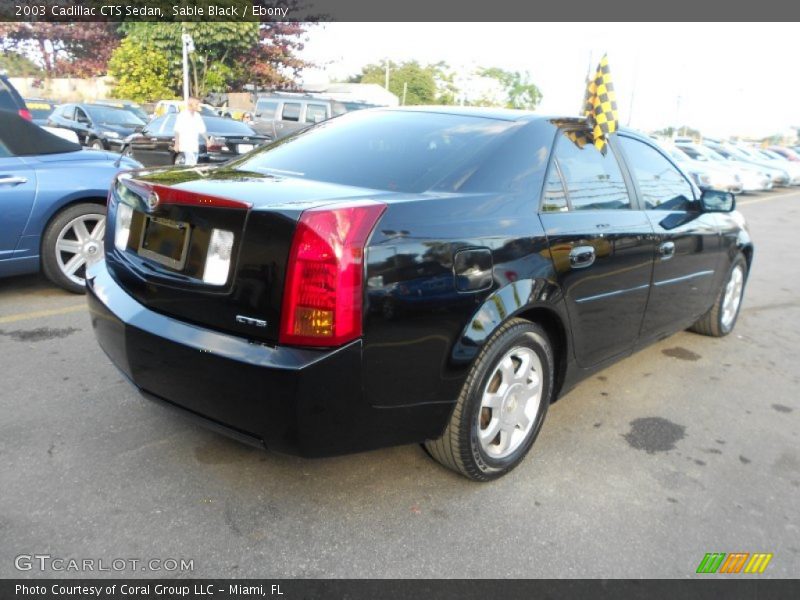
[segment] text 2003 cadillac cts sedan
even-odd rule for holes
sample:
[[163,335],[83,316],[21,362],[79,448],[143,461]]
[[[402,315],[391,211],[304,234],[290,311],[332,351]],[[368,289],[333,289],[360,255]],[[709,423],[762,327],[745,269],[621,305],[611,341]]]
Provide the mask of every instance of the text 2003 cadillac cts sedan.
[[577,142],[583,120],[553,119],[516,111],[419,108],[370,110],[345,115],[216,168],[146,171],[120,175],[110,194],[105,259],[91,268],[87,279],[92,320],[99,342],[111,359],[145,395],[181,408],[237,438],[279,451],[314,457],[421,441],[436,460],[471,479],[488,480],[508,472],[524,458],[540,429],[549,403],[582,377],[647,344],[690,326],[704,334],[723,337],[734,327],[754,248],[729,193],[700,191],[650,139],[626,131],[613,135],[607,154]]

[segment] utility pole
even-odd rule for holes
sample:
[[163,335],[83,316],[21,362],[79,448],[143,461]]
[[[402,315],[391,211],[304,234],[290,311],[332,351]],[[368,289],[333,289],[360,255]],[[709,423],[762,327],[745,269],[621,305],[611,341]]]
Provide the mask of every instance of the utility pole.
[[192,37],[188,34],[184,27],[182,35],[182,48],[183,70],[183,91],[184,101],[188,106],[189,92],[189,79],[188,56],[190,52],[194,52],[195,49]]
[[385,88],[388,92],[389,86],[389,70],[390,72],[389,66],[389,62],[387,59],[385,69]]
[[408,84],[405,81],[403,87],[402,103],[403,107],[406,103],[406,97]]

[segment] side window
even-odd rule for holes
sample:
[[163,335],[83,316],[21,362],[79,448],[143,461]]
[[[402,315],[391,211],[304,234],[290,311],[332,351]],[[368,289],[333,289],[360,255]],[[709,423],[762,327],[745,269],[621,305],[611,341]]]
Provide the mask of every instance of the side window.
[[301,103],[285,103],[283,107],[282,114],[282,120],[295,122],[299,121],[301,110]]
[[680,171],[657,150],[648,144],[631,138],[621,137],[620,142],[634,177],[637,181],[646,209],[672,210],[683,211],[691,209],[694,199],[692,187]]
[[66,120],[74,120],[74,113],[75,107],[67,105],[61,108],[60,111],[61,117]]
[[0,142],[0,158],[5,158],[13,156],[10,152],[2,142]]
[[630,197],[618,163],[610,147],[605,156],[590,143],[582,145],[572,140],[565,131],[557,142],[555,152],[555,160],[558,164],[566,189],[569,208],[575,210],[627,209],[631,206]]
[[85,111],[80,108],[76,108],[75,111],[75,120],[81,123],[89,123],[89,119]]
[[325,105],[313,104],[307,104],[305,121],[308,123],[318,123],[326,120],[327,116],[327,111]]
[[259,114],[259,118],[266,119],[270,119],[274,118],[278,103],[274,101],[263,100],[259,100],[256,105],[255,112]]
[[544,212],[562,212],[568,210],[566,194],[558,167],[557,160],[552,160],[550,167],[545,183],[541,210]]

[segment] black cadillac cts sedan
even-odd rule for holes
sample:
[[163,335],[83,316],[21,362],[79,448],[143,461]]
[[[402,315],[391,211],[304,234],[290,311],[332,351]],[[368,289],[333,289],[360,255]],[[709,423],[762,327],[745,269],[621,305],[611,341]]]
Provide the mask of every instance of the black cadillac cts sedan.
[[173,406],[234,437],[268,449],[315,457],[420,441],[441,464],[477,481],[497,478],[515,467],[532,447],[551,401],[585,376],[685,327],[710,336],[726,336],[735,325],[754,248],[731,194],[699,190],[652,140],[627,130],[612,136],[605,155],[584,141],[583,120],[550,118],[512,110],[446,108],[364,110],[334,119],[218,167],[140,171],[120,175],[110,192],[105,257],[86,275],[92,321],[99,343],[114,363],[144,395]]

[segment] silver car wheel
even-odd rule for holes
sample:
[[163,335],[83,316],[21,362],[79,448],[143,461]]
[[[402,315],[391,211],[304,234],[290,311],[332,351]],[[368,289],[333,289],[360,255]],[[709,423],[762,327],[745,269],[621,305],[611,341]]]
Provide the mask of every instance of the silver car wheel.
[[105,228],[105,215],[98,213],[90,213],[73,219],[59,232],[55,247],[57,264],[62,273],[73,282],[79,285],[85,285],[85,270],[87,266],[101,259],[103,255]]
[[729,280],[726,286],[722,306],[722,313],[720,319],[721,324],[725,329],[729,329],[732,325],[738,312],[741,301],[744,285],[744,269],[740,263],[733,268]]
[[509,456],[521,446],[531,432],[540,406],[542,395],[542,364],[536,352],[530,348],[519,346],[508,351],[498,363],[488,381],[481,400],[481,406],[478,416],[478,439],[482,449],[490,457],[500,459]]

